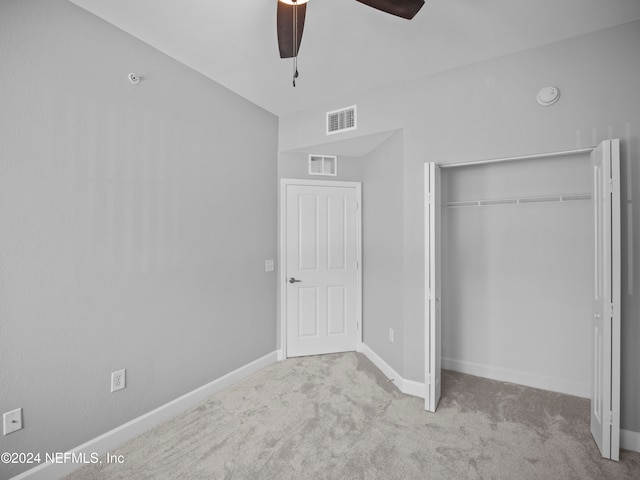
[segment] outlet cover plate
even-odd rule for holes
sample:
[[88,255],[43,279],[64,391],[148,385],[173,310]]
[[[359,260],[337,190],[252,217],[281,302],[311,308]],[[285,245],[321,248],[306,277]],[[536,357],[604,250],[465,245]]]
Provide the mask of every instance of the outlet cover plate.
[[111,377],[111,391],[112,393],[116,391],[124,389],[126,386],[126,369],[116,371],[112,372]]
[[22,407],[14,410],[7,412],[3,414],[3,435],[7,435],[23,428],[22,423]]

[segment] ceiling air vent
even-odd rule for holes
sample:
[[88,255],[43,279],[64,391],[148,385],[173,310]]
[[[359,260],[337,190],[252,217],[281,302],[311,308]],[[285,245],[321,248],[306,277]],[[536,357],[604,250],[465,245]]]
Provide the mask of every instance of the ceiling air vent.
[[356,105],[338,110],[327,112],[327,135],[356,129],[357,126]]

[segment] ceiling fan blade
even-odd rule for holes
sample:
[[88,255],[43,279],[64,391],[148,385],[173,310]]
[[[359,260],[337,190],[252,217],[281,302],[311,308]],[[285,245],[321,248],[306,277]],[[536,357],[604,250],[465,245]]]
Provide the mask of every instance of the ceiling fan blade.
[[[286,4],[279,1],[277,3],[277,34],[280,53],[280,58],[289,58],[297,56],[301,42],[306,12],[306,3],[296,6]],[[296,11],[297,8],[297,37],[294,45],[294,27]]]
[[387,13],[407,19],[411,19],[415,16],[425,3],[424,0],[356,0],[359,2],[381,11]]

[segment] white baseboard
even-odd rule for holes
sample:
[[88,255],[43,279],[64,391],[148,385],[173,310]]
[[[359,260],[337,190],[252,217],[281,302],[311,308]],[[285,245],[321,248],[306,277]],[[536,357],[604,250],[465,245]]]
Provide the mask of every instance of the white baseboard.
[[539,375],[487,365],[447,358],[442,358],[442,368],[494,380],[503,381],[556,392],[572,395],[584,398],[591,398],[590,385],[576,382],[567,381],[562,379]]
[[640,452],[640,432],[638,432],[621,429],[620,432],[620,448],[628,450],[638,452]]
[[425,384],[420,382],[415,381],[406,379],[402,379],[402,386],[401,391],[406,394],[419,397],[421,398],[425,398]]
[[[277,352],[274,351],[215,380],[128,422],[67,452],[79,456],[84,455],[89,459],[92,453],[102,457],[125,442],[138,436],[152,428],[196,405],[216,393],[243,380],[250,375],[277,361]],[[10,480],[45,480],[62,477],[81,467],[82,464],[71,463],[45,463],[38,466],[14,477]]]
[[402,393],[423,398],[425,397],[425,384],[411,380],[405,379],[398,374],[395,370],[382,359],[369,347],[363,343],[359,346],[358,351],[362,353],[388,378],[393,382]]

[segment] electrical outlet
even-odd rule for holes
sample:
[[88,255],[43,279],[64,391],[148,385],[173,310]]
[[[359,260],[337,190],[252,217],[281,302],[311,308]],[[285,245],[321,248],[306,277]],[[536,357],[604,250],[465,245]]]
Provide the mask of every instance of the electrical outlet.
[[3,435],[6,435],[21,429],[23,428],[22,421],[22,408],[19,408],[12,411],[7,412],[3,414]]
[[111,391],[112,393],[119,390],[124,389],[126,385],[126,369],[121,370],[112,372],[111,377]]
[[269,260],[265,260],[265,272],[270,272],[274,271],[275,266],[274,261],[273,259],[267,259]]
[[394,343],[394,330],[390,328],[389,331],[389,341],[392,343]]

